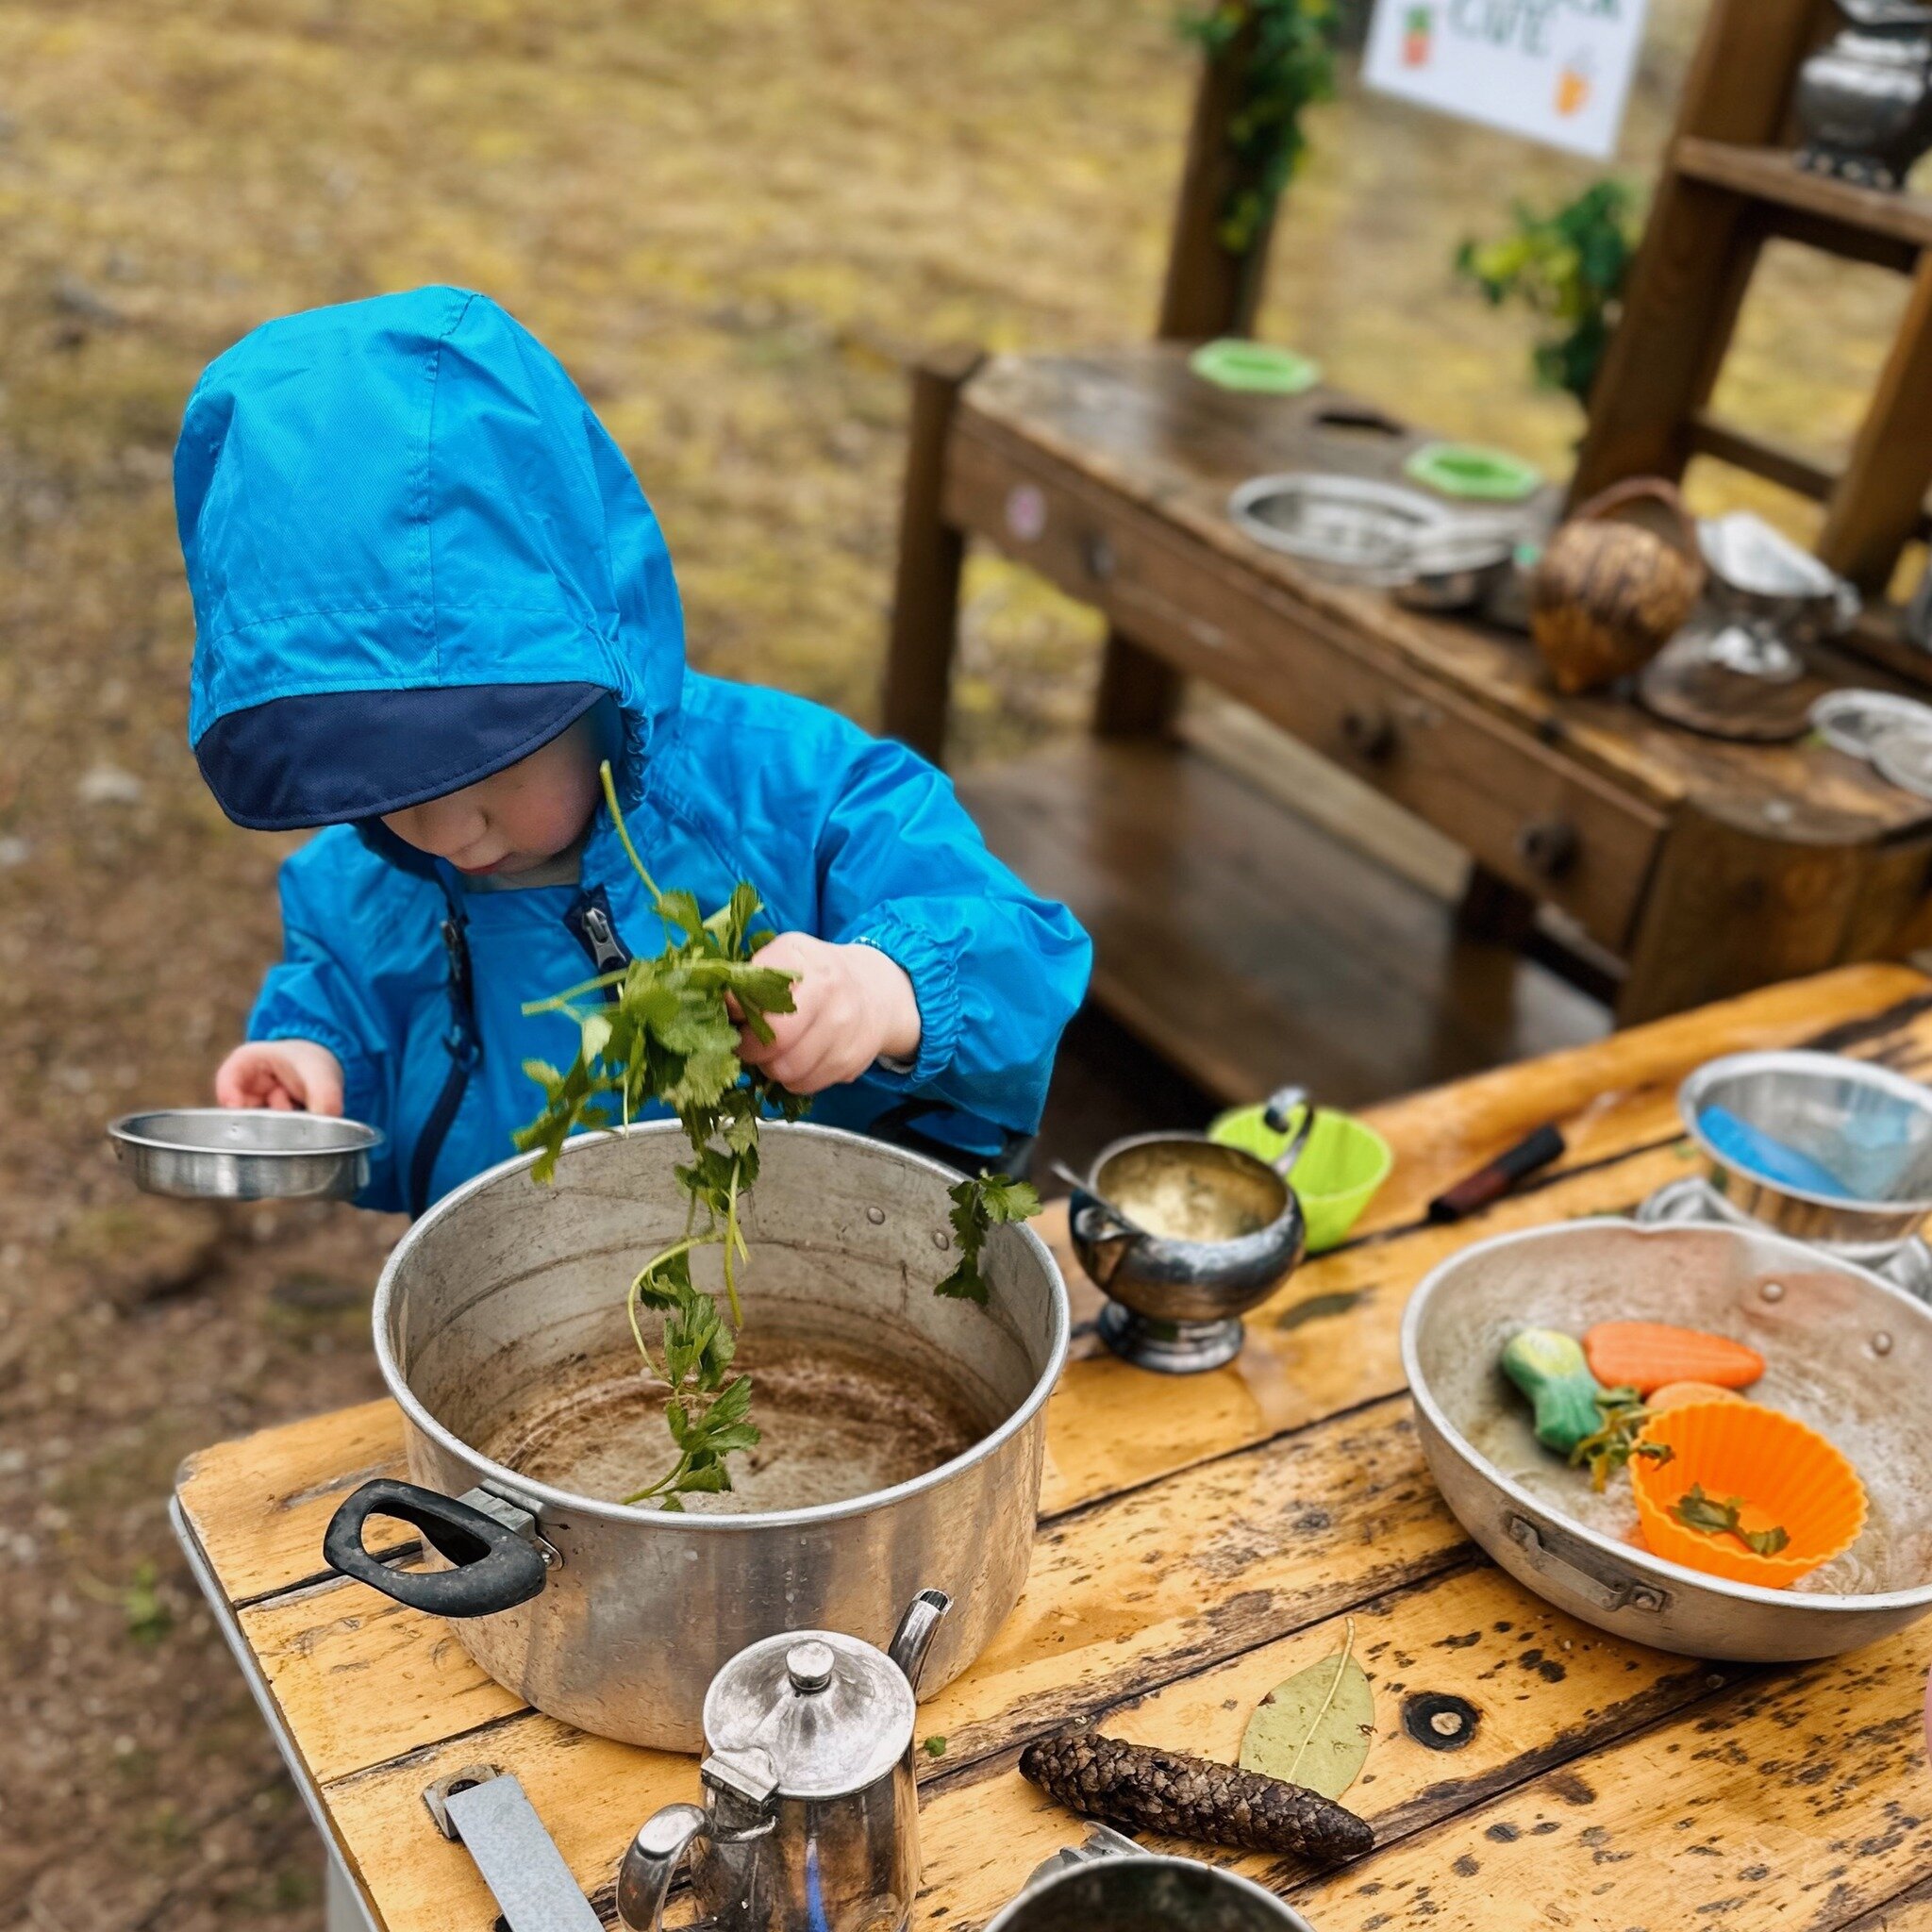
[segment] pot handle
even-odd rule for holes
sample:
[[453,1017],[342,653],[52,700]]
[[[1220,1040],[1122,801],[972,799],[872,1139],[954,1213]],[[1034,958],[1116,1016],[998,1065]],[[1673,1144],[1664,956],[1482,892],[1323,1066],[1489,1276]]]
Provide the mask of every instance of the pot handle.
[[[407,1607],[448,1618],[467,1618],[501,1612],[537,1596],[544,1587],[549,1568],[541,1550],[518,1533],[470,1505],[411,1483],[379,1477],[358,1487],[337,1509],[325,1534],[324,1556],[331,1569],[363,1582]],[[438,1552],[457,1567],[448,1571],[421,1573],[395,1570],[377,1560],[363,1544],[363,1527],[372,1514],[396,1518],[416,1527]]]
[[710,1836],[710,1824],[706,1811],[691,1804],[674,1804],[661,1807],[639,1828],[622,1861],[617,1881],[617,1906],[622,1922],[635,1932],[659,1932],[663,1909],[674,1877],[689,1848],[698,1838]]
[[[1316,1122],[1316,1107],[1310,1091],[1298,1084],[1279,1089],[1270,1097],[1263,1110],[1264,1124],[1274,1133],[1290,1136],[1288,1144],[1270,1164],[1283,1179],[1288,1179],[1304,1152]],[[1299,1124],[1291,1130],[1290,1122],[1298,1109],[1301,1116]]]

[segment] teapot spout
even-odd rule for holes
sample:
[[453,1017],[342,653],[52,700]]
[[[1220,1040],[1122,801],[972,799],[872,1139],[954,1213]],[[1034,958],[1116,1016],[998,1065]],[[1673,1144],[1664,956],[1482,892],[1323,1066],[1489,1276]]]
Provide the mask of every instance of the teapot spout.
[[928,1652],[941,1621],[951,1608],[951,1597],[936,1589],[920,1591],[907,1607],[887,1652],[917,1693]]

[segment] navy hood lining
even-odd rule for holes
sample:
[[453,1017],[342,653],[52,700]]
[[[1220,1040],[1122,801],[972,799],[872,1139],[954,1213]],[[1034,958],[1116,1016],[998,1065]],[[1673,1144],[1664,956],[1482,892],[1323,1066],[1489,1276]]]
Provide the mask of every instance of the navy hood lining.
[[512,765],[554,740],[612,693],[602,684],[563,682],[291,694],[225,715],[212,724],[193,747],[202,774],[228,818],[248,829],[278,831],[370,821],[458,791]]

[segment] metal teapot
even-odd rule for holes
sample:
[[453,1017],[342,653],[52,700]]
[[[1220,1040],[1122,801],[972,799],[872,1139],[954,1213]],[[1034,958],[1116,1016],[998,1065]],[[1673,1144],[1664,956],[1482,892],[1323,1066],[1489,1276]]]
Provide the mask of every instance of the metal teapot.
[[853,1637],[826,1630],[782,1633],[741,1651],[714,1677],[704,1699],[703,1726],[709,1752],[699,1768],[707,1804],[664,1806],[641,1826],[619,1869],[617,1904],[632,1932],[658,1932],[673,1877],[685,1862],[706,1925],[719,1932],[901,1932],[908,1922],[918,1884],[917,1800],[912,1757],[916,1689],[928,1649],[951,1601],[942,1591],[925,1591],[908,1606],[887,1653]]
[[1200,1135],[1144,1135],[1115,1142],[1102,1152],[1088,1177],[1075,1176],[1069,1221],[1072,1242],[1086,1273],[1108,1299],[1098,1319],[1101,1337],[1114,1352],[1139,1367],[1169,1374],[1196,1373],[1223,1366],[1241,1351],[1241,1314],[1266,1297],[1300,1263],[1306,1245],[1306,1221],[1288,1178],[1312,1130],[1316,1109],[1305,1089],[1288,1088],[1271,1097],[1266,1124],[1284,1133],[1297,1108],[1303,1114],[1283,1154],[1274,1162]]

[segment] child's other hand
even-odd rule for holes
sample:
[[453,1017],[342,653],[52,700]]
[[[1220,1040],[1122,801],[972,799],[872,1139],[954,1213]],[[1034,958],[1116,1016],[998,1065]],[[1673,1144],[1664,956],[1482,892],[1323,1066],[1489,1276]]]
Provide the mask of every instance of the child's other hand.
[[341,1116],[343,1103],[343,1076],[340,1062],[328,1049],[302,1039],[245,1043],[230,1053],[216,1073],[215,1089],[217,1104],[225,1108],[301,1110],[323,1116]]
[[808,1094],[858,1078],[879,1058],[911,1059],[918,1054],[922,1024],[911,983],[905,971],[874,946],[832,944],[801,932],[780,934],[755,956],[754,963],[792,973],[794,1012],[766,1016],[774,1039],[764,1043],[748,1027],[741,1029],[740,1058],[799,1094]]

